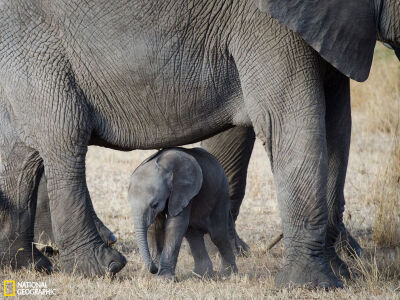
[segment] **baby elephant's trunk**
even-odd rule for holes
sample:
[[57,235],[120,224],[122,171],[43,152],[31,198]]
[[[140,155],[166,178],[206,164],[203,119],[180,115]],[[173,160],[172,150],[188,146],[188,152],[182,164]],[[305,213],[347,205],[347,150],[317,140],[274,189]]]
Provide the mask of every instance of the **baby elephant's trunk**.
[[148,269],[152,274],[155,274],[159,271],[152,260],[149,249],[147,238],[147,233],[148,227],[143,225],[139,223],[135,223],[135,231],[139,249],[140,254],[146,265]]

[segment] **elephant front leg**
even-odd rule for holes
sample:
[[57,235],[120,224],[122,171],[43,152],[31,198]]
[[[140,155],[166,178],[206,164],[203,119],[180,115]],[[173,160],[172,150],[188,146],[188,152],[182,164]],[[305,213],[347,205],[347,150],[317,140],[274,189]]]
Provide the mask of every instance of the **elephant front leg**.
[[182,210],[184,211],[173,217],[168,214],[165,224],[165,238],[164,247],[160,259],[160,265],[158,275],[163,277],[167,279],[173,279],[175,275],[175,270],[179,253],[183,238],[188,228],[189,222],[191,204]]
[[92,205],[87,205],[91,201],[86,184],[85,171],[85,161],[86,147],[79,147],[76,152],[72,153],[64,149],[63,160],[51,153],[44,158],[45,169],[47,178],[47,186],[50,199],[50,208],[53,231],[56,243],[60,250],[60,258],[63,270],[70,273],[74,272],[90,276],[99,276],[109,274],[113,275],[121,270],[126,265],[126,259],[117,251],[109,247],[101,238],[98,232],[93,215]]
[[328,173],[327,192],[328,214],[328,222],[326,246],[328,258],[335,274],[349,278],[350,274],[348,267],[338,256],[335,249],[335,244],[339,239],[342,240],[343,247],[354,254],[359,255],[361,252],[361,248],[357,242],[349,235],[343,223],[343,215],[345,203],[344,192],[344,187],[349,156],[351,129],[350,85],[349,79],[342,74],[332,68],[326,81],[325,86],[326,112],[327,149],[328,155]]
[[[47,191],[47,180],[44,174],[43,174],[40,181],[38,189],[37,206],[35,222],[35,241],[40,242],[55,242],[54,237],[52,229],[52,225],[50,213],[48,192]],[[98,217],[94,210],[94,209],[90,200],[87,204],[89,209],[92,211],[94,221],[97,229],[103,241],[110,246],[116,243],[117,239],[110,229],[108,229]],[[45,247],[47,253],[54,253],[54,249],[49,246]]]
[[272,158],[273,170],[282,220],[286,260],[283,268],[276,277],[276,284],[279,288],[291,285],[328,288],[341,286],[342,284],[333,273],[325,256],[325,244],[328,215],[326,196],[327,174],[327,154],[323,116],[317,113],[309,116],[297,117],[293,120],[287,119],[279,130],[279,141],[273,141]]
[[[53,232],[56,244],[59,248],[61,267],[65,272],[76,273],[91,276],[113,275],[120,271],[126,264],[126,259],[116,250],[109,247],[102,239],[99,234],[94,217],[94,213],[86,181],[86,170],[85,159],[92,130],[90,113],[83,100],[83,96],[74,89],[67,88],[76,84],[67,81],[57,82],[56,86],[66,87],[58,92],[50,95],[36,95],[41,99],[49,99],[50,103],[57,103],[60,107],[50,116],[41,111],[41,118],[47,122],[37,124],[38,128],[33,128],[37,132],[48,132],[47,139],[38,139],[33,142],[38,145],[44,162],[44,167],[47,180],[47,189],[50,202],[50,210]],[[51,129],[45,130],[41,126]]]
[[270,158],[275,183],[282,222],[285,251],[285,260],[283,268],[276,276],[275,283],[278,288],[293,286],[304,286],[326,288],[342,287],[342,283],[334,274],[325,255],[326,236],[328,220],[327,191],[328,156],[327,150],[325,120],[325,102],[322,75],[323,62],[306,44],[295,35],[288,33],[278,43],[267,51],[259,52],[255,50],[268,44],[265,38],[261,37],[248,46],[238,41],[239,46],[248,47],[248,52],[254,56],[250,59],[243,59],[243,50],[236,52],[238,48],[232,47],[233,53],[239,72],[247,111],[257,137],[261,139]]

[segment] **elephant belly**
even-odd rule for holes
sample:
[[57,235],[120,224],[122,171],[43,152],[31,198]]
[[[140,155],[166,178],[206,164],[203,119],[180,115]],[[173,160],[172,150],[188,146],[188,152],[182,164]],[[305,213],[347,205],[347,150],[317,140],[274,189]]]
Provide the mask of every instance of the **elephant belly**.
[[[210,67],[204,70],[199,67],[195,68],[199,63],[198,61],[180,62],[180,74],[175,74],[174,67],[168,64],[163,71],[158,71],[154,79],[151,69],[142,70],[143,78],[136,78],[132,81],[123,76],[118,76],[120,80],[129,81],[122,86],[109,88],[101,86],[101,90],[105,95],[91,98],[101,100],[93,103],[96,108],[96,129],[95,134],[99,139],[122,148],[141,149],[176,146],[202,140],[236,125],[240,125],[238,119],[246,119],[246,116],[238,116],[246,110],[240,107],[244,105],[241,96],[241,92],[234,83],[239,79],[229,76],[229,70],[221,70],[221,66]],[[217,70],[223,73],[220,78],[215,78],[213,73]],[[139,67],[131,72],[139,73]]]
[[[230,55],[220,50],[227,48],[223,40],[215,40],[211,46],[204,45],[204,37],[200,32],[186,35],[177,28],[170,27],[157,19],[158,24],[147,27],[143,24],[131,24],[129,30],[118,35],[112,33],[121,28],[109,28],[101,32],[101,39],[91,36],[82,29],[74,38],[81,47],[81,57],[75,58],[73,49],[69,56],[75,69],[87,71],[75,72],[77,79],[85,93],[95,115],[93,140],[119,148],[128,149],[143,149],[181,145],[202,140],[235,125],[249,124],[249,119],[245,112],[238,72]],[[88,62],[83,70],[81,61]],[[105,28],[106,24],[98,27]]]

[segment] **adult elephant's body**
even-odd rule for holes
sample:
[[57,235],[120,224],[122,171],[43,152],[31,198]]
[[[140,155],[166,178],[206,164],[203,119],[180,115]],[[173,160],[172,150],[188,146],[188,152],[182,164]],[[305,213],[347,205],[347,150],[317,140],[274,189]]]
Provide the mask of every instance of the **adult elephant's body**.
[[[3,88],[0,103],[1,120],[10,130],[2,130],[0,139],[3,168],[1,175],[2,203],[1,223],[11,225],[2,227],[0,249],[6,261],[15,261],[23,266],[31,258],[28,245],[32,241],[34,204],[41,160],[47,177],[53,231],[61,253],[63,268],[90,274],[116,273],[125,265],[125,259],[116,251],[106,246],[99,236],[85,180],[85,156],[89,144],[125,150],[167,147],[199,141],[235,126],[253,126],[255,133],[264,142],[272,164],[283,222],[287,262],[278,277],[278,285],[290,283],[336,286],[341,284],[333,274],[325,256],[329,200],[341,204],[350,128],[349,80],[321,58],[300,36],[259,10],[251,1],[119,1],[0,0],[0,84]],[[345,62],[344,73],[358,79],[366,79],[371,58],[364,59],[358,73],[356,63],[348,59],[355,56],[336,53],[332,63],[340,69],[340,54]],[[352,15],[359,27],[368,31],[377,28],[372,5],[362,2],[362,16]],[[366,34],[346,45],[358,44],[354,51],[362,51],[371,57],[376,35],[375,31]],[[261,9],[269,9],[280,19],[278,1],[261,2]],[[326,39],[312,44],[329,61],[333,54],[326,50]],[[397,24],[390,12],[398,10],[387,7],[386,16],[389,24]],[[298,30],[310,43],[310,34],[304,34],[310,26]],[[340,212],[328,216],[333,223],[340,219]],[[338,132],[334,126],[340,122],[345,123]],[[385,28],[381,35],[394,33]],[[23,175],[25,184],[21,184],[19,173]],[[393,35],[384,38],[393,41]],[[292,6],[288,13],[296,11]]]

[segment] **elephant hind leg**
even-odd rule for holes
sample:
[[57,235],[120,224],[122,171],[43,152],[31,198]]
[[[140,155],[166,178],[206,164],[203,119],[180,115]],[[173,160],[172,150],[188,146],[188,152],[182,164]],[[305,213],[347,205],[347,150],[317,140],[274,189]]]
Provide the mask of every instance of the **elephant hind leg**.
[[213,267],[212,262],[207,252],[204,241],[204,235],[197,230],[193,228],[189,227],[187,232],[186,232],[185,236],[188,241],[195,265],[193,272],[201,276],[210,276],[214,275]]
[[222,275],[228,275],[232,273],[237,273],[238,269],[237,269],[235,256],[229,239],[228,230],[224,230],[221,228],[213,228],[210,233],[211,240],[217,247],[221,257],[221,264],[219,273]]
[[39,155],[38,152],[22,143],[15,131],[12,125],[7,111],[4,106],[6,101],[3,97],[0,101],[0,122],[2,126],[0,133],[0,154],[1,158],[0,169],[0,222],[1,226],[0,233],[0,264],[3,266],[10,266],[14,268],[29,267],[32,263],[36,270],[49,273],[53,270],[50,261],[38,251],[33,243],[34,222],[36,205],[37,189],[40,177],[43,171],[42,160]]
[[212,241],[218,249],[221,257],[221,261],[220,272],[221,275],[227,275],[233,272],[237,273],[236,259],[233,251],[229,233],[229,226],[231,219],[229,208],[229,197],[228,193],[223,193],[219,196],[220,200],[217,206],[214,210],[214,213],[210,216],[211,224],[209,229],[209,233]]

